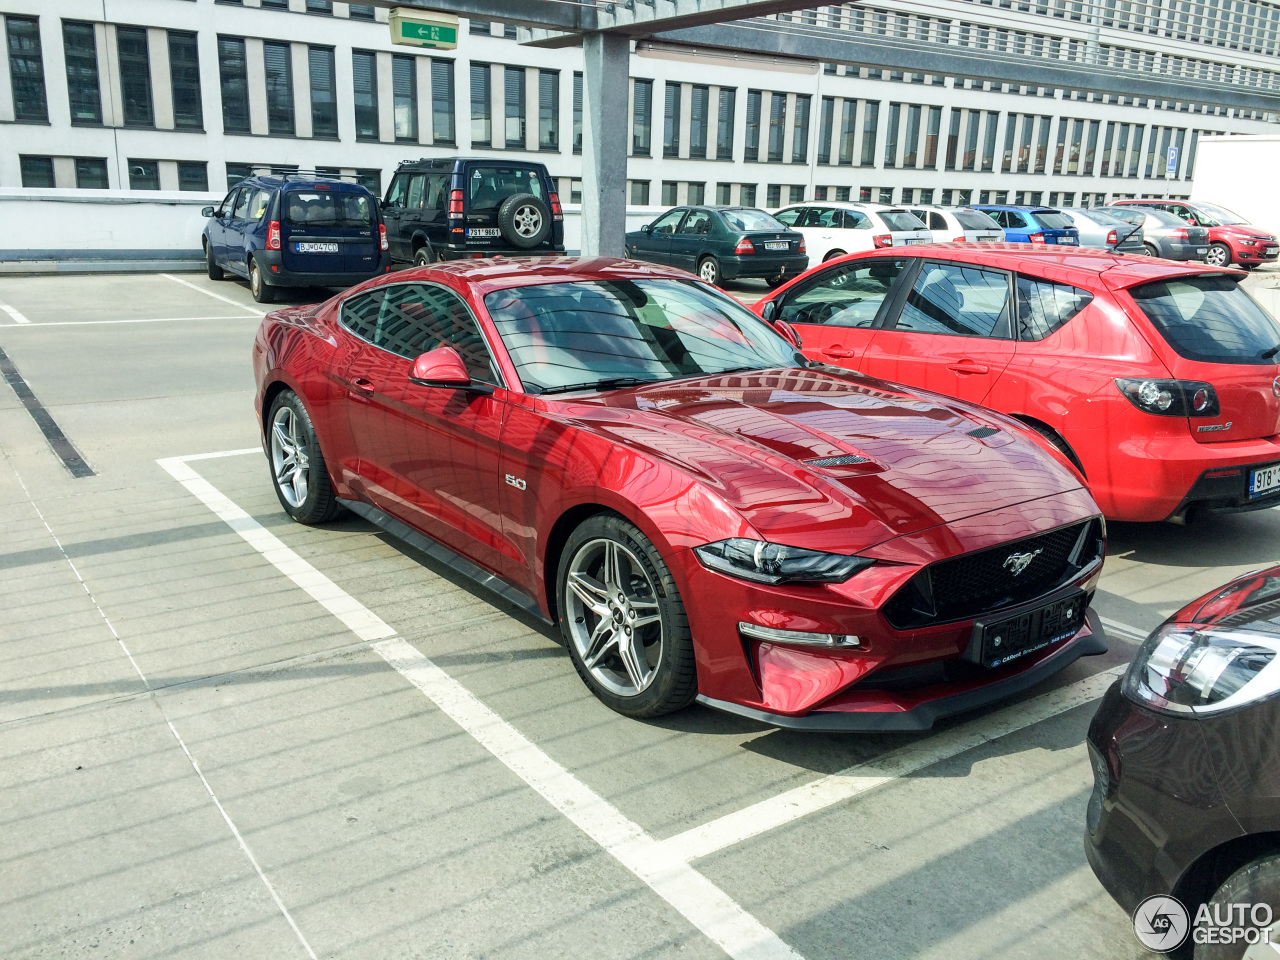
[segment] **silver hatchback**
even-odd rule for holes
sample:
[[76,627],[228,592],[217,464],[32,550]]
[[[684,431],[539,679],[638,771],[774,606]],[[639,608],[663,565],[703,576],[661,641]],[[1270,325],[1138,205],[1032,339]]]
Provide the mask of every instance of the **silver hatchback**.
[[1078,230],[1080,246],[1122,253],[1142,254],[1146,252],[1142,225],[1124,221],[1106,211],[1096,208],[1069,207],[1060,209],[1069,216]]

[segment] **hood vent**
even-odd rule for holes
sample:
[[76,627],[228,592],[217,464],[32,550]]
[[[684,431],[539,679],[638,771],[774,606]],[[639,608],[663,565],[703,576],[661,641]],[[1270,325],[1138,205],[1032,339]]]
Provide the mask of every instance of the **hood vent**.
[[833,467],[846,466],[860,464],[869,462],[869,458],[857,455],[844,455],[833,457],[807,460],[803,461],[806,465],[820,467]]
[[982,426],[966,432],[968,436],[978,439],[984,439],[1000,432],[997,428],[986,426]]

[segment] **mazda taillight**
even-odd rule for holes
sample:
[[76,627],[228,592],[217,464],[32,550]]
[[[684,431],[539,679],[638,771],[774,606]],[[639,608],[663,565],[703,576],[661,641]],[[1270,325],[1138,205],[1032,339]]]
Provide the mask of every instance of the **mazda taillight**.
[[1117,230],[1112,230],[1108,233],[1106,241],[1109,245],[1113,245],[1119,242]]
[[463,190],[452,190],[449,198],[448,219],[463,219]]
[[755,254],[755,249],[751,240],[746,237],[741,237],[738,241],[734,249],[734,255],[740,255]]
[[1213,386],[1206,382],[1163,379],[1120,378],[1115,381],[1120,390],[1133,405],[1145,412],[1157,415],[1181,417],[1217,417],[1220,413],[1220,403]]
[[880,248],[884,248],[891,247],[893,243],[891,235],[877,235],[872,237],[874,246]]
[[389,242],[385,224],[379,224],[380,248],[383,252],[389,250]]
[[562,207],[557,193],[551,192],[549,195],[549,202],[553,220],[561,221],[564,219]]
[[1029,242],[1036,244],[1045,244],[1045,238],[1043,233],[1036,233],[1029,236]]
[[274,251],[281,251],[281,234],[280,221],[269,221],[267,233],[266,249]]

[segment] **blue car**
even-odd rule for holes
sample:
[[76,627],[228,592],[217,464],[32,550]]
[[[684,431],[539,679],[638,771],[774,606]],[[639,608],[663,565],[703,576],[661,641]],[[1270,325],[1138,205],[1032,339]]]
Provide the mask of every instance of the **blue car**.
[[981,210],[991,216],[1003,230],[1005,241],[1079,246],[1079,235],[1070,216],[1057,209],[1034,206],[1002,205],[974,205],[973,209]]
[[255,302],[270,303],[279,287],[346,287],[391,270],[387,232],[375,197],[365,186],[335,178],[312,176],[252,176],[235,185],[218,207],[205,207],[202,214],[209,219],[202,240],[210,279],[223,280],[229,271],[248,280]]

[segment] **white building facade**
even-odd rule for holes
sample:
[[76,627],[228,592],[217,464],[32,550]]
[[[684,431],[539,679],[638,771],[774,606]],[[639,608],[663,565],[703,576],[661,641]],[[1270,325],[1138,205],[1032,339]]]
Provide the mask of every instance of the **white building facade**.
[[[253,171],[301,169],[358,176],[380,194],[399,160],[424,156],[463,155],[535,159],[547,164],[568,204],[580,200],[581,50],[522,47],[508,25],[462,20],[458,49],[433,52],[391,43],[386,9],[318,0],[0,0],[5,39],[0,59],[0,188],[219,193]],[[633,207],[705,202],[771,207],[813,198],[952,204],[995,202],[1092,206],[1120,196],[1188,197],[1199,140],[1210,135],[1277,132],[1273,113],[1203,105],[730,53],[641,42],[631,58],[628,200]],[[1256,0],[1131,2],[907,0],[889,9],[847,4],[793,15],[793,24],[958,45],[991,52],[1120,66],[1136,74],[1273,89],[1280,87],[1280,7]]]

